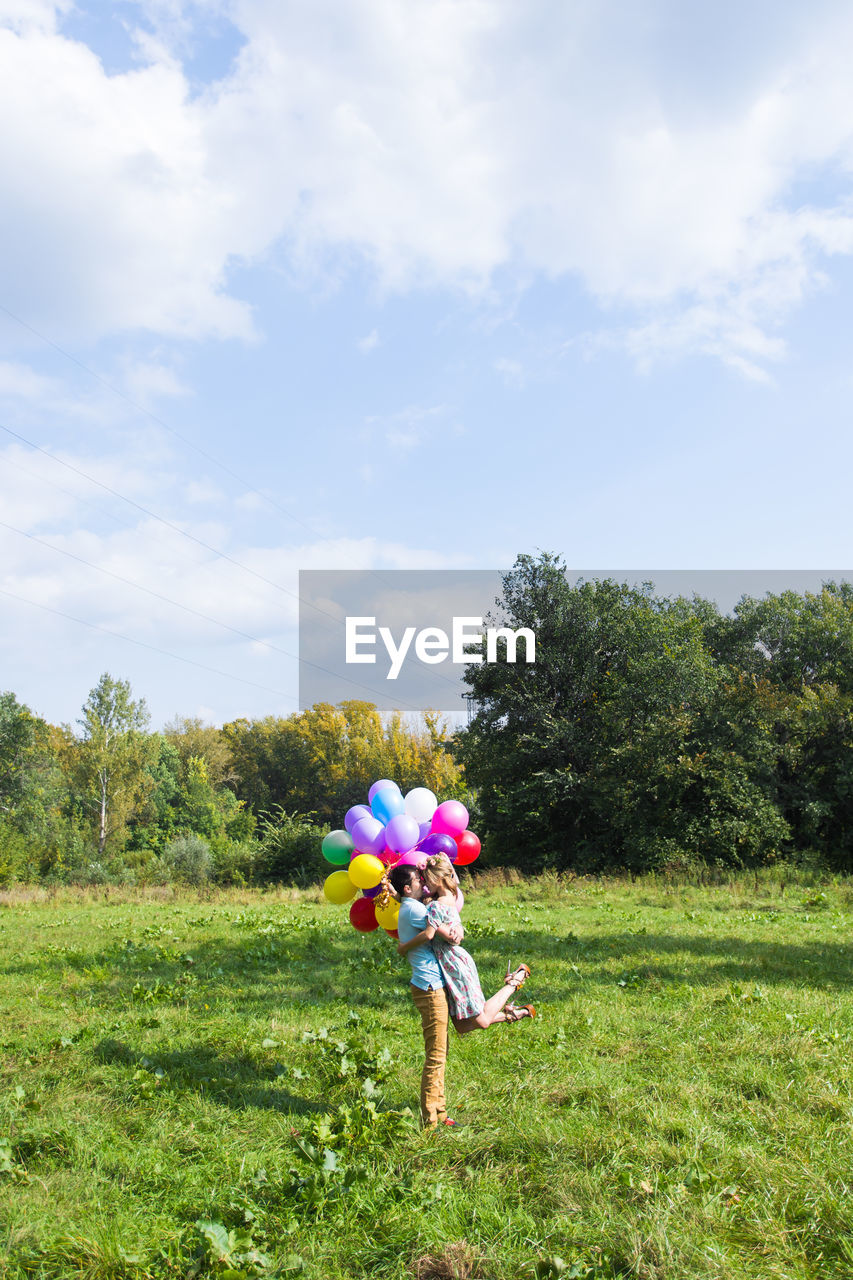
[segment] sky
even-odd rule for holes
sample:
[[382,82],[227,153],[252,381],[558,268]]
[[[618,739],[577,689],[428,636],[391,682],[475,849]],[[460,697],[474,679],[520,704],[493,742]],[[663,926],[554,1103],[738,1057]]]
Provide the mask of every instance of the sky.
[[216,723],[296,710],[299,569],[504,569],[521,553],[558,552],[571,564],[679,569],[841,570],[853,564],[850,494],[853,381],[853,9],[845,2],[765,0],[691,7],[675,0],[312,0],[148,0],[144,3],[0,0],[0,668],[0,685],[50,721],[72,723],[103,670],[129,682],[158,728],[177,714]]

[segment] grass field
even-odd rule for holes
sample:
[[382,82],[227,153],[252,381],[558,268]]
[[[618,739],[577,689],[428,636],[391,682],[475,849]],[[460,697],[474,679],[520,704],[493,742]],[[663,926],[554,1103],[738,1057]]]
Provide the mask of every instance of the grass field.
[[661,881],[533,881],[471,890],[463,917],[487,993],[497,986],[508,959],[528,961],[534,973],[523,994],[537,1005],[538,1018],[452,1040],[448,1076],[451,1109],[467,1128],[424,1135],[413,1120],[421,1061],[419,1025],[407,993],[407,970],[385,935],[356,936],[343,910],[318,902],[316,894],[228,892],[210,896],[0,894],[0,1050],[0,1275],[48,1277],[288,1276],[507,1279],[526,1276],[827,1280],[853,1277],[853,1120],[850,1069],[853,1034],[853,886],[780,880],[778,872],[707,888]]

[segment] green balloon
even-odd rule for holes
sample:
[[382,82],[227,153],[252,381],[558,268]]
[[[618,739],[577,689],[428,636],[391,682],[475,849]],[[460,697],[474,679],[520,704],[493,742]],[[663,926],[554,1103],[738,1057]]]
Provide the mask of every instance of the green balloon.
[[335,830],[326,835],[322,842],[322,853],[328,862],[336,866],[345,866],[349,863],[354,847],[352,839],[346,830]]

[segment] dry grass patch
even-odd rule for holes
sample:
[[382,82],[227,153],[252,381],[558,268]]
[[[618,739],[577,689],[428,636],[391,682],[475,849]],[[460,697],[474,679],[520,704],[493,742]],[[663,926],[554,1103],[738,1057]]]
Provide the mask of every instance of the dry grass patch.
[[447,1245],[441,1253],[425,1255],[415,1261],[412,1272],[416,1280],[473,1280],[480,1273],[476,1270],[479,1260],[477,1256],[466,1241],[458,1241]]

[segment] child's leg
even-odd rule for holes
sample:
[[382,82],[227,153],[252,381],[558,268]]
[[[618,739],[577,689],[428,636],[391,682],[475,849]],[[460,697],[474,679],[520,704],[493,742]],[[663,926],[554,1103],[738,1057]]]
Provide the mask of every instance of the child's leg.
[[503,1022],[507,1020],[502,1010],[516,990],[515,985],[504,984],[497,993],[487,1000],[481,1013],[462,1019],[454,1019],[454,1026],[459,1034],[463,1034],[480,1029],[484,1029],[498,1022]]
[[519,969],[511,975],[514,980],[503,985],[496,994],[486,1001],[483,1009],[479,1014],[463,1019],[454,1019],[454,1026],[459,1034],[463,1034],[480,1029],[484,1029],[496,1023],[508,1021],[504,1011],[504,1007],[523,981],[523,977],[519,980]]

